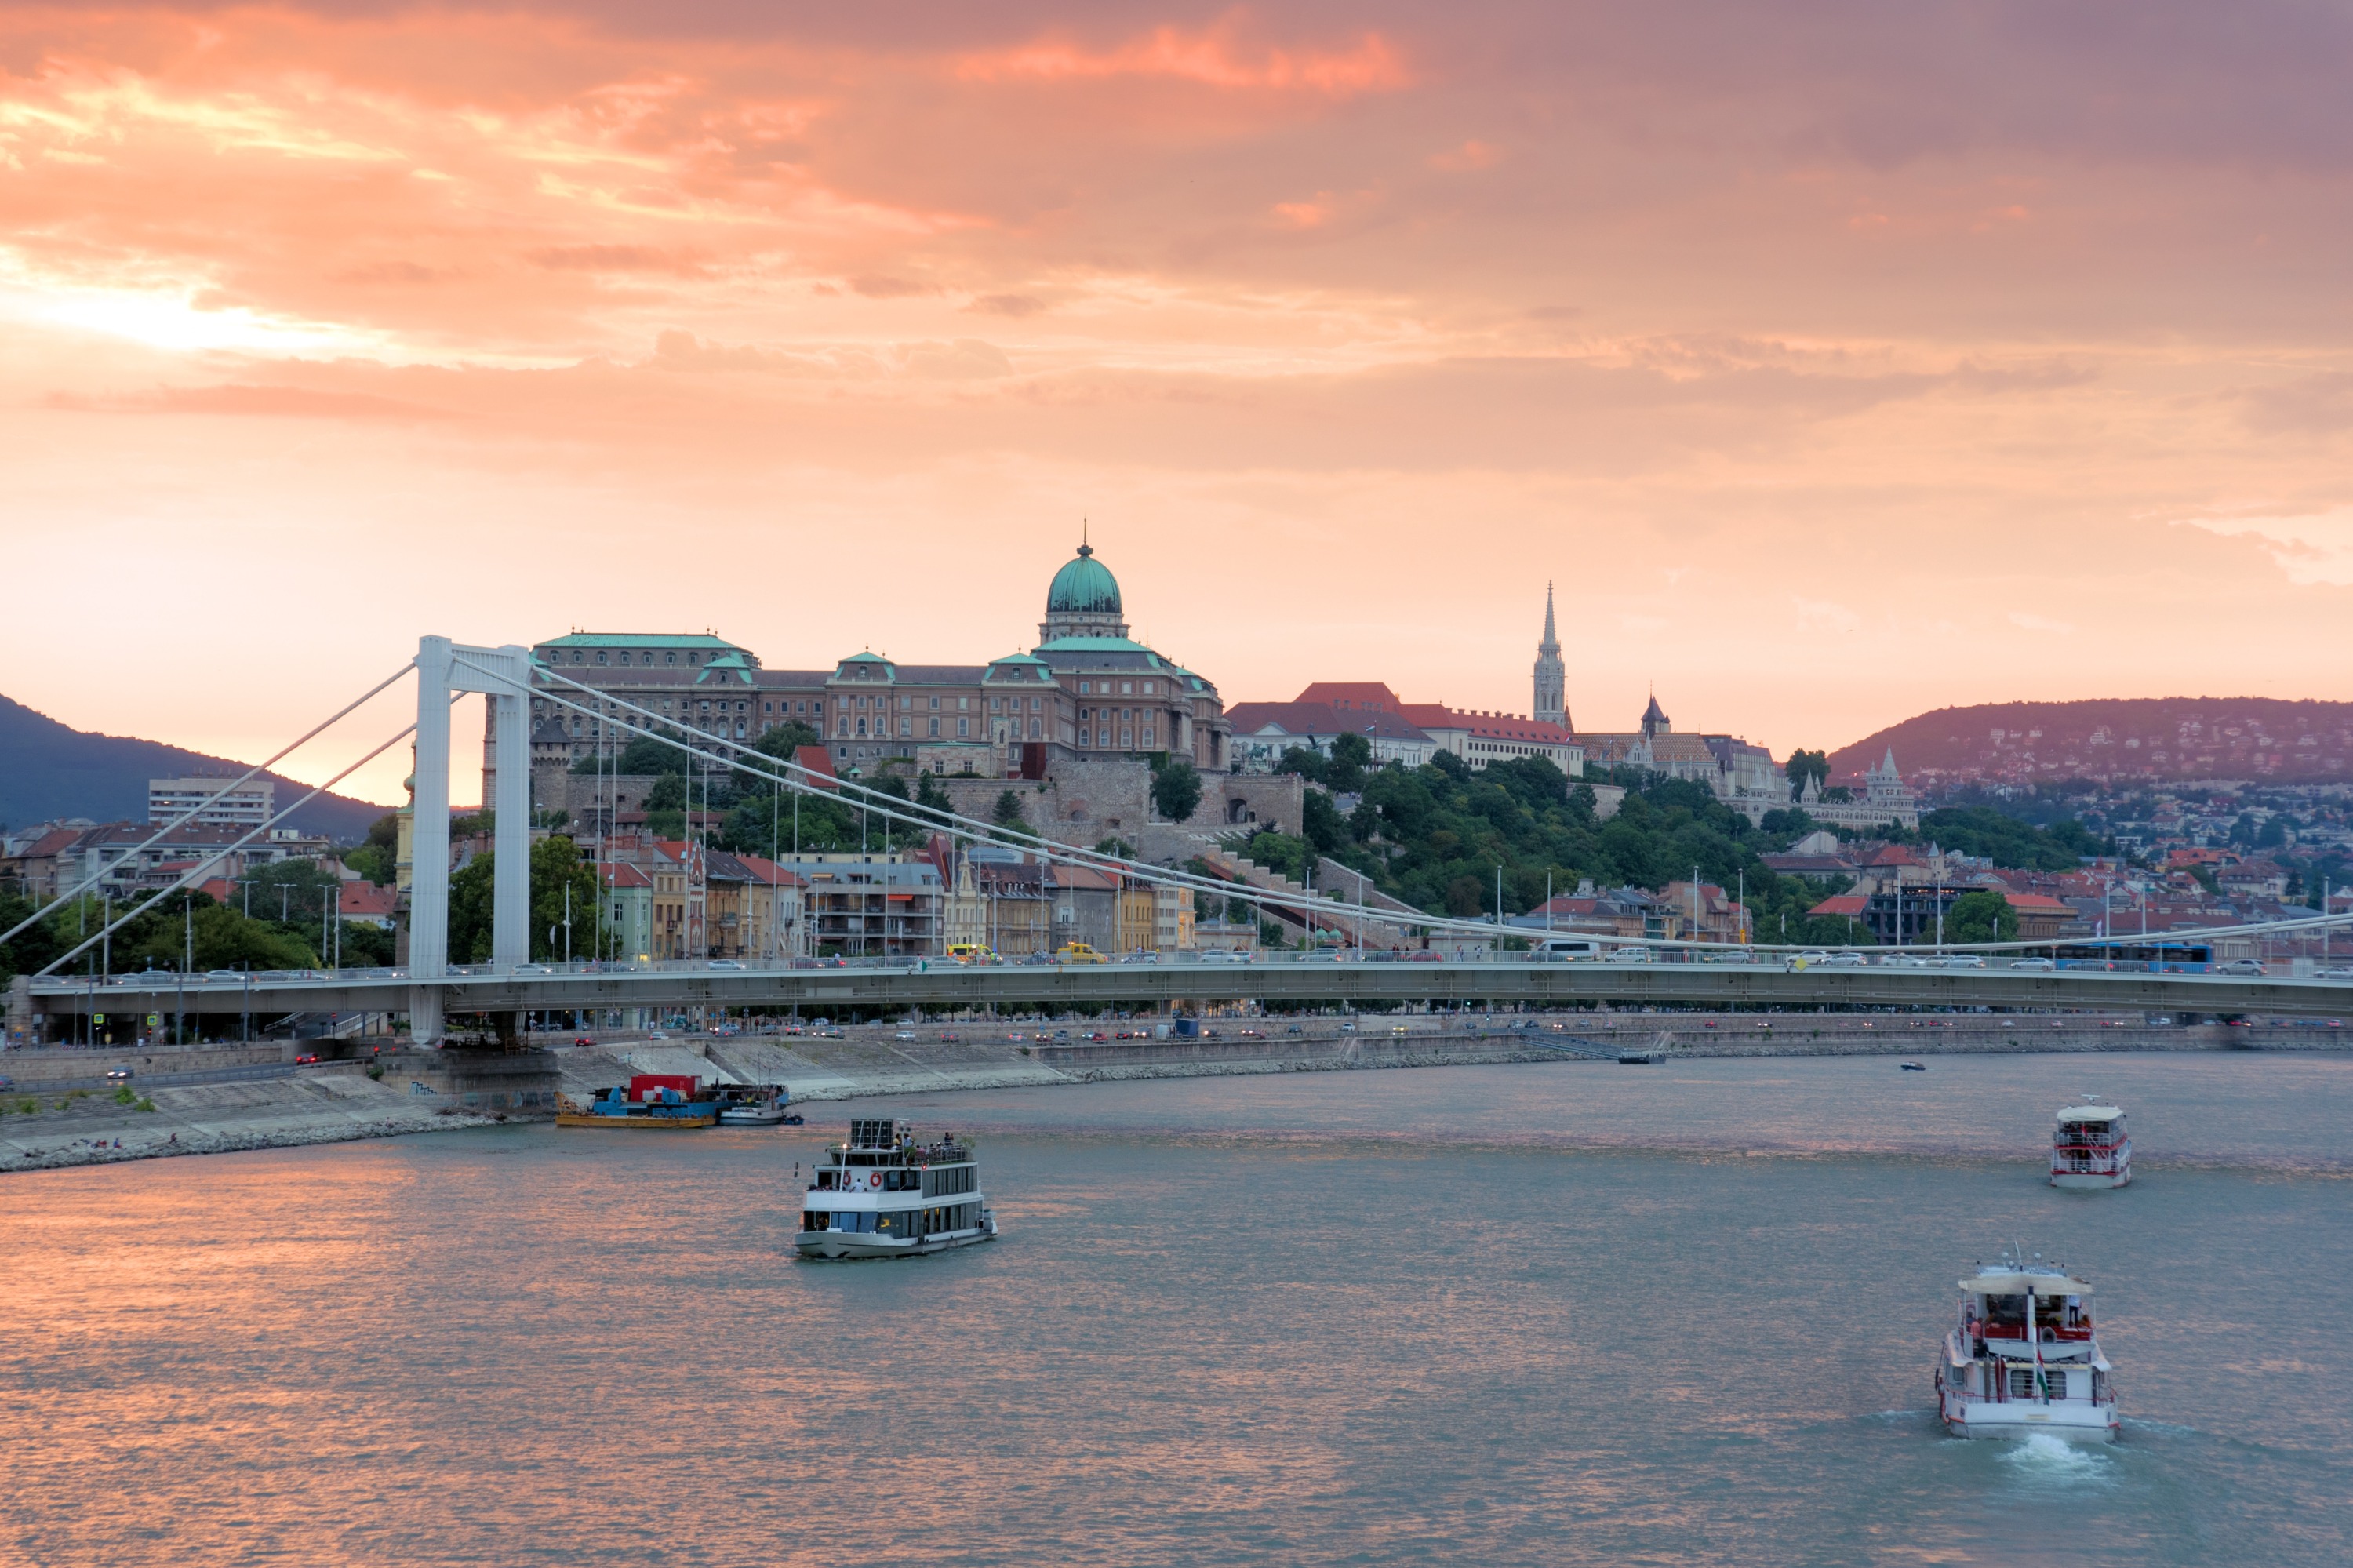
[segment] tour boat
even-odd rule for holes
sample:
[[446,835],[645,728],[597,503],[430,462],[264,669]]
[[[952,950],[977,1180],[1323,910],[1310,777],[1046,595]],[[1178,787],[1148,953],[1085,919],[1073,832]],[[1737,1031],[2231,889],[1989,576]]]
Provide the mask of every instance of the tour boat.
[[976,1159],[970,1145],[949,1133],[929,1143],[918,1142],[909,1121],[856,1118],[845,1142],[829,1147],[805,1194],[797,1248],[803,1256],[830,1258],[894,1257],[925,1254],[990,1240],[997,1235],[997,1224],[978,1186]]
[[2119,1425],[2110,1363],[2103,1356],[2094,1335],[2090,1285],[2040,1259],[2021,1260],[2014,1251],[1961,1281],[1958,1323],[1947,1334],[1935,1380],[1943,1424],[1954,1435],[1974,1438],[2023,1438],[2038,1434],[2080,1442],[2113,1442]]
[[2125,1111],[2111,1105],[2080,1104],[2061,1108],[2057,1114],[2051,1162],[2051,1185],[2065,1188],[2113,1188],[2125,1186],[2130,1180],[2131,1146]]

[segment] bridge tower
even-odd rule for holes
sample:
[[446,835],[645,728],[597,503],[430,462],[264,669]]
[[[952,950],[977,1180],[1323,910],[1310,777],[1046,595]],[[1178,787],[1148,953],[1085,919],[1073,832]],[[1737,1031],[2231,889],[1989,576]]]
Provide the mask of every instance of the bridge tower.
[[419,639],[409,955],[411,1040],[419,1046],[439,1044],[442,1039],[442,987],[448,967],[449,761],[451,702],[458,694],[484,693],[493,705],[496,799],[483,803],[494,812],[493,925],[491,963],[501,973],[529,961],[531,801],[529,723],[530,659],[526,648],[512,644],[494,649],[454,644],[447,638],[428,635]]

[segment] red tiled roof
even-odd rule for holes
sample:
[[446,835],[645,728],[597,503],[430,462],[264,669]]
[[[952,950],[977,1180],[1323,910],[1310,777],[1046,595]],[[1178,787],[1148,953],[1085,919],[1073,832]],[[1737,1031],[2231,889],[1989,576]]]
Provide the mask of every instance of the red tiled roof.
[[344,883],[341,886],[338,907],[344,917],[387,917],[395,914],[398,892],[393,885],[380,885],[362,879]]
[[830,753],[825,746],[809,745],[797,747],[792,760],[810,774],[807,781],[827,789],[838,789],[839,775],[834,766]]
[[2072,916],[2075,912],[2073,906],[2058,899],[2038,894],[2005,891],[2005,899],[2011,907],[2021,912],[2054,913]]
[[1810,916],[1838,916],[1859,919],[1865,913],[1866,895],[1850,893],[1835,895],[1822,901],[1807,911]]
[[1318,682],[1307,686],[1295,700],[1298,704],[1320,704],[1337,710],[1400,714],[1404,706],[1396,694],[1383,683]]

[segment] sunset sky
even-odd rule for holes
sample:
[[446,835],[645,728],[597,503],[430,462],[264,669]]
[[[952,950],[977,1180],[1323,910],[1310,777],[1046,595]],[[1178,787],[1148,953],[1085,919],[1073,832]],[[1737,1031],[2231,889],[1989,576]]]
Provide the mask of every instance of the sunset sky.
[[[1141,635],[1243,699],[1290,697],[1309,680],[1385,680],[1412,700],[1525,711],[1546,579],[1558,582],[1571,712],[1584,728],[1630,728],[1652,685],[1679,726],[1830,748],[1923,709],[1989,700],[2211,694],[2353,697],[2353,10],[2320,4],[1167,5],[667,4],[415,7],[361,2],[322,6],[13,7],[0,14],[0,471],[9,612],[0,619],[0,690],[69,724],[257,759],[398,665],[425,630],[491,644],[568,630],[716,630],[777,667],[823,665],[865,646],[914,662],[976,662],[1034,641],[1047,579],[1087,525]],[[295,774],[321,778],[402,723],[391,700]],[[406,761],[387,758],[356,791],[392,800]]]

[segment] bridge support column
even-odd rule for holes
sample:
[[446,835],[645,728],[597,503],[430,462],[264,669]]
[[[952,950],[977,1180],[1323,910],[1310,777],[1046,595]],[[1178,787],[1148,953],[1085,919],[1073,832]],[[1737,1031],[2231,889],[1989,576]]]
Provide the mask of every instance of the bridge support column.
[[[530,853],[532,814],[532,779],[528,697],[524,691],[501,691],[490,696],[494,716],[495,797],[493,802],[495,835],[492,962],[503,972],[530,961]],[[528,683],[528,657],[524,649],[511,645],[500,650],[511,678]]]
[[410,986],[408,995],[408,1009],[411,1044],[414,1048],[426,1048],[438,1044],[442,1036],[442,987],[436,985]]

